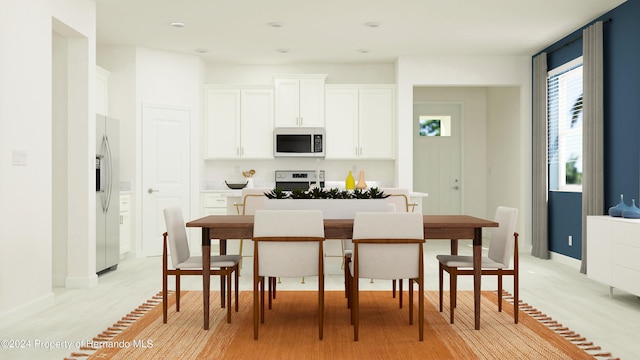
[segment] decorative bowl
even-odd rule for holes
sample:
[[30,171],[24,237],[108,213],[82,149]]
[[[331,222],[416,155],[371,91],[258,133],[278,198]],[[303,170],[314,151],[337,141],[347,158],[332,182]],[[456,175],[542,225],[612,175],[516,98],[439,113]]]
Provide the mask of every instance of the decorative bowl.
[[225,181],[225,185],[226,184],[228,188],[237,190],[242,189],[246,187],[248,183],[248,181],[244,182],[229,182]]

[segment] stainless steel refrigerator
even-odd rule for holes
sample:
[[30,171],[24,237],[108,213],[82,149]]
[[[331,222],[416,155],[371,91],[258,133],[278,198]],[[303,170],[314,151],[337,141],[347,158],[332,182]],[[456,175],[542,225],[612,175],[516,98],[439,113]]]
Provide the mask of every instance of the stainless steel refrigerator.
[[116,269],[119,261],[119,227],[120,223],[119,204],[119,121],[102,115],[97,115],[96,122],[96,239],[96,272],[99,274],[107,271]]

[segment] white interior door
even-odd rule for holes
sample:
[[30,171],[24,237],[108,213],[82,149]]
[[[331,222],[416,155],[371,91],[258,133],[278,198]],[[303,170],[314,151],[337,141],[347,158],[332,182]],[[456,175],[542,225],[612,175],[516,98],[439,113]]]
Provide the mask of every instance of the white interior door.
[[414,190],[430,194],[423,202],[423,214],[461,214],[461,193],[462,189],[461,166],[461,123],[462,105],[450,103],[415,103],[413,112],[414,120]]
[[191,109],[156,105],[143,104],[142,117],[142,140],[143,144],[142,157],[143,206],[142,211],[142,252],[148,256],[162,255],[162,235],[166,230],[163,212],[164,208],[172,206],[181,206],[185,219],[189,219],[190,169],[190,155],[189,134]]

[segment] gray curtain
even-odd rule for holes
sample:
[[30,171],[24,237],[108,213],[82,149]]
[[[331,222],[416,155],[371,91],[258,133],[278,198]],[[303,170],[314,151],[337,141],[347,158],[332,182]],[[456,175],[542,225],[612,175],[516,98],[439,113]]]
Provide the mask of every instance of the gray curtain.
[[583,30],[583,167],[582,200],[582,258],[580,272],[586,274],[587,262],[587,249],[586,216],[591,215],[602,215],[604,210],[603,150],[603,23],[599,21]]
[[544,259],[549,259],[548,240],[548,198],[547,129],[547,55],[544,52],[534,57],[533,62],[533,170],[533,206],[532,213],[533,217],[532,244],[532,255]]

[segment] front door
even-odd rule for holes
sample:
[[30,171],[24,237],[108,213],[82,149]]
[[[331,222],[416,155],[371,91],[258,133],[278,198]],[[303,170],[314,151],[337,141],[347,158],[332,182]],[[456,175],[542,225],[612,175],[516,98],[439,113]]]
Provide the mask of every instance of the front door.
[[460,134],[461,124],[462,105],[457,103],[424,103],[415,103],[413,113],[414,123],[414,177],[413,181],[415,191],[428,193],[428,197],[423,200],[423,214],[461,214],[461,138]]
[[190,178],[190,154],[189,135],[191,111],[187,108],[180,108],[167,106],[143,104],[142,117],[142,139],[143,143],[142,158],[142,181],[143,185],[142,201],[143,205],[142,214],[142,252],[147,256],[156,256],[162,254],[162,235],[166,230],[163,212],[164,207],[177,206],[182,208],[185,221],[189,220]]

